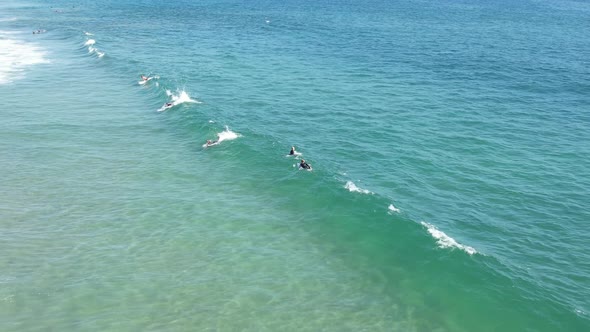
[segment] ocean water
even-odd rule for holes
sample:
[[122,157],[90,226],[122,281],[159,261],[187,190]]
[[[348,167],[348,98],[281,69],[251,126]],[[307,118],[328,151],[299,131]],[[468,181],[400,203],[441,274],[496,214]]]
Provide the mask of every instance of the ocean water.
[[[590,331],[590,200],[590,67],[589,2],[560,0],[329,1],[145,0],[139,1],[3,0],[0,7],[0,331]],[[300,158],[313,165],[312,172],[297,169]],[[301,155],[287,156],[292,145]],[[219,140],[215,146],[202,145],[208,140]],[[140,74],[154,78],[142,83]]]

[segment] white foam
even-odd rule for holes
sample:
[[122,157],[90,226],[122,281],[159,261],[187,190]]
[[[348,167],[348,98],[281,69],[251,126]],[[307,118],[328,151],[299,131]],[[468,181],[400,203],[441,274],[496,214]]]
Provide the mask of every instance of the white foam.
[[477,251],[472,247],[463,245],[457,242],[451,237],[447,235],[443,232],[439,230],[433,225],[429,223],[422,221],[421,223],[436,240],[437,238],[437,243],[440,248],[456,248],[460,249],[464,251],[470,255],[477,253]]
[[210,144],[205,143],[204,145],[203,143],[203,147],[207,147],[217,145],[221,143],[223,141],[229,140],[233,140],[242,136],[238,133],[236,133],[232,131],[226,126],[224,131],[218,133],[217,135],[218,139],[214,142]]
[[165,110],[173,107],[183,103],[201,103],[200,101],[192,99],[184,90],[179,91],[177,94],[172,93],[170,90],[166,90],[166,94],[171,98],[170,104],[172,105],[168,106],[167,105],[168,103],[165,104],[157,111],[161,112]]
[[88,46],[88,53],[90,54],[94,53],[96,54],[98,58],[101,58],[106,54],[97,48],[93,46],[97,43],[96,42],[94,39],[88,39],[84,44],[84,46]]
[[47,53],[40,47],[32,43],[28,43],[13,39],[7,39],[8,35],[12,35],[11,32],[0,31],[0,84],[6,84],[23,77],[24,68],[35,64],[50,63],[45,57]]
[[347,181],[344,187],[345,188],[351,192],[356,192],[364,194],[374,194],[371,191],[357,187],[352,181]]
[[89,32],[85,32],[83,33],[87,36],[93,36],[93,34]]
[[397,208],[392,204],[391,203],[388,207],[388,210],[391,212],[399,213],[401,211]]
[[221,142],[227,140],[233,140],[241,136],[240,135],[240,134],[234,132],[229,129],[227,125],[225,128],[227,128],[225,130],[217,134],[219,139],[218,138],[218,142]]

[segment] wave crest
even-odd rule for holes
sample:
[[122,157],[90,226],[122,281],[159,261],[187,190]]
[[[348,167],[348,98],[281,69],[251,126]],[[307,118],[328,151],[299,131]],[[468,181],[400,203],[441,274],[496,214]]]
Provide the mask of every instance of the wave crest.
[[456,248],[460,249],[464,251],[470,255],[477,253],[477,251],[472,247],[463,245],[459,243],[451,237],[439,230],[433,225],[429,223],[422,221],[421,223],[436,240],[439,248]]
[[399,213],[400,211],[401,210],[397,208],[392,204],[391,203],[388,207],[389,212],[392,213],[392,212]]
[[352,181],[347,181],[344,187],[345,188],[351,192],[356,192],[364,194],[373,194],[373,192],[369,191],[370,190],[360,188],[355,185]]

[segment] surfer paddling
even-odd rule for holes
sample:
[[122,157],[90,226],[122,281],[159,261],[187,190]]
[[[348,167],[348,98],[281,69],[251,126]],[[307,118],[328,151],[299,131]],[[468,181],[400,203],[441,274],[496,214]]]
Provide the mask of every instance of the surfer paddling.
[[219,144],[219,139],[214,141],[210,140],[207,140],[205,144],[204,143],[203,147],[208,147],[213,146]]
[[312,169],[311,165],[306,162],[304,161],[306,160],[301,159],[299,166],[300,168],[310,170]]

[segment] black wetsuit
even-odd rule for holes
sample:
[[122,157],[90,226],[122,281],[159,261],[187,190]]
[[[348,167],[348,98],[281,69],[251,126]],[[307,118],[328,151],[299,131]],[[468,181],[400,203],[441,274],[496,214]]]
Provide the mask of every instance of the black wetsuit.
[[307,169],[311,169],[311,167],[308,163],[304,162],[302,162],[301,164],[300,162],[300,167],[303,168]]
[[288,154],[293,155],[295,154],[295,151],[294,150],[290,150],[290,153]]

